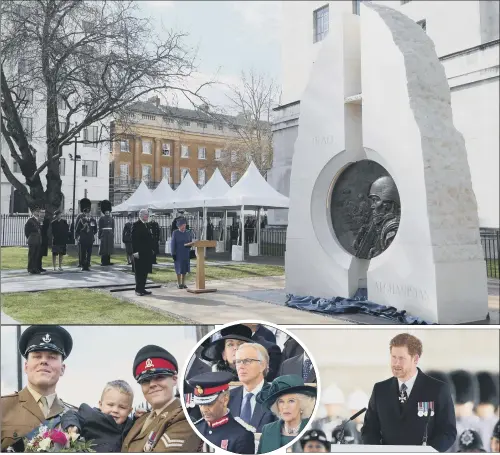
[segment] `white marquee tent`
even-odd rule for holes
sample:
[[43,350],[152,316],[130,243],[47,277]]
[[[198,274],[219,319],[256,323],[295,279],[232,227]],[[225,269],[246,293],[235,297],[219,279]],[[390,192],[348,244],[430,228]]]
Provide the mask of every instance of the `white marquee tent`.
[[206,206],[207,201],[211,200],[215,198],[222,197],[230,190],[230,187],[227,183],[218,169],[216,169],[210,179],[203,187],[200,192],[200,195],[190,200],[187,200],[184,205],[184,208],[188,209],[191,208],[201,208]]
[[112,212],[117,212],[136,211],[148,207],[151,201],[151,192],[143,181],[129,199],[128,199],[117,206],[113,207]]
[[149,205],[151,208],[155,204],[165,204],[174,199],[175,191],[171,187],[167,179],[163,177],[163,179],[154,191],[152,192]]
[[170,200],[160,201],[150,201],[149,207],[155,210],[184,209],[187,201],[201,198],[201,191],[194,182],[190,174],[187,173],[178,188],[174,191]]

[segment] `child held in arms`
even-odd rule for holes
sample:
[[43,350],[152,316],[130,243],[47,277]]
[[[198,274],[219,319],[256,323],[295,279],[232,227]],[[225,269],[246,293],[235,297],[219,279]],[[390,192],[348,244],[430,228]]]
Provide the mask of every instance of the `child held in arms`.
[[99,404],[99,408],[93,408],[83,402],[77,411],[69,411],[63,414],[61,422],[62,428],[69,433],[78,433],[87,441],[93,441],[92,451],[101,452],[120,452],[124,438],[133,425],[133,420],[128,417],[132,410],[134,394],[132,389],[128,383],[122,380],[116,380],[107,383],[103,391]]

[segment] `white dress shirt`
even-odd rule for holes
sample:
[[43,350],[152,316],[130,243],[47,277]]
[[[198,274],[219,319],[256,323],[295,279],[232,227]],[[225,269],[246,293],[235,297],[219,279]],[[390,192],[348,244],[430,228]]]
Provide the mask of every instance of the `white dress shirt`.
[[[408,380],[404,382],[407,388],[406,391],[408,397],[410,396],[411,392],[418,374],[418,370],[417,369],[417,373],[412,377]],[[403,382],[398,378],[398,389],[400,392]]]
[[244,402],[245,404],[245,398],[248,393],[253,393],[253,395],[250,401],[251,405],[251,412],[253,417],[254,410],[256,405],[256,396],[262,389],[264,384],[264,380],[263,380],[252,390],[246,390],[245,386],[243,386],[243,390],[242,405],[242,407]]

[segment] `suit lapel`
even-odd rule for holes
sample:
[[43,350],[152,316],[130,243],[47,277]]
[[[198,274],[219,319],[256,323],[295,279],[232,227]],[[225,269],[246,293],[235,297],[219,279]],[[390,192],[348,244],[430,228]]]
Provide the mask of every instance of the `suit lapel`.
[[265,410],[261,404],[257,403],[256,403],[255,407],[250,423],[250,425],[256,428],[259,426],[260,422],[264,416]]
[[230,396],[229,407],[230,411],[233,416],[239,416],[240,414],[242,402],[243,394],[243,386],[241,386],[236,389],[235,390],[231,397]]
[[24,388],[19,394],[19,400],[21,403],[23,408],[25,409],[39,419],[41,423],[46,420],[40,408],[31,394],[27,388]]
[[395,416],[401,417],[401,413],[399,403],[399,389],[398,382],[397,378],[393,377],[389,388],[389,400],[388,400],[390,405],[393,410]]
[[59,399],[60,398],[56,397],[49,411],[47,418],[51,418],[62,413],[65,409],[64,405],[62,403]]

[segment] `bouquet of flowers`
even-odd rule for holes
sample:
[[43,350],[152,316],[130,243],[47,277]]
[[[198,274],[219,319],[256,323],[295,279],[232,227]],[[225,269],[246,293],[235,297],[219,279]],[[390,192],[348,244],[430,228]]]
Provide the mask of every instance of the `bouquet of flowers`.
[[93,445],[91,440],[87,442],[76,433],[71,433],[69,434],[56,429],[51,429],[46,426],[41,426],[39,429],[37,434],[30,439],[25,438],[24,441],[25,452],[54,452],[59,453],[82,452],[96,452],[91,448]]

